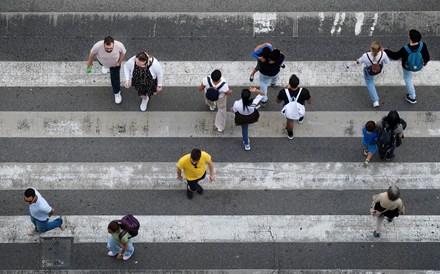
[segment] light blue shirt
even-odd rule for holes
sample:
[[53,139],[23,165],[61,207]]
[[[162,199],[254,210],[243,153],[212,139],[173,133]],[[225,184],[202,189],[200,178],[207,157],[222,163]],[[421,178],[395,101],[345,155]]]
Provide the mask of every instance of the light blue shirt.
[[29,206],[29,212],[31,216],[40,221],[46,221],[49,217],[49,213],[50,213],[52,209],[51,207],[38,191],[34,189],[37,197],[37,201]]

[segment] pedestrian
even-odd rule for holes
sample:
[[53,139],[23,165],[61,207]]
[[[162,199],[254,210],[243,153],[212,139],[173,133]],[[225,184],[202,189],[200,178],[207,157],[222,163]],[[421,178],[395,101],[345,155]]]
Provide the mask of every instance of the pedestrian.
[[400,117],[397,111],[395,110],[389,112],[387,116],[383,117],[382,120],[376,123],[378,125],[379,131],[377,139],[377,145],[379,150],[379,154],[382,160],[384,159],[388,161],[392,160],[395,157],[394,152],[395,148],[400,146],[404,137],[403,131],[406,129],[406,122],[402,119]]
[[113,257],[117,256],[117,259],[126,261],[132,256],[134,252],[134,248],[132,239],[132,235],[121,227],[120,223],[116,221],[111,221],[108,226],[108,233],[112,235],[108,238],[107,247],[109,251],[107,256]]
[[388,222],[392,222],[394,218],[399,216],[405,214],[405,208],[403,202],[400,197],[400,189],[396,186],[390,186],[387,191],[373,196],[373,202],[370,209],[371,216],[377,217],[377,226],[373,233],[374,237],[378,238],[380,237],[381,229],[383,222],[384,218],[386,218]]
[[[248,134],[248,124],[254,123],[258,121],[259,115],[257,108],[258,104],[263,97],[264,91],[260,90],[255,87],[252,87],[248,89],[243,89],[241,95],[241,99],[234,102],[231,111],[235,113],[235,121],[236,125],[241,125],[242,129],[243,146],[246,151],[248,151],[251,149],[250,144],[250,140]],[[254,99],[251,99],[251,93],[259,93]]]
[[163,71],[161,66],[158,60],[154,57],[145,52],[141,52],[134,56],[127,61],[124,66],[125,80],[124,88],[128,88],[133,85],[141,98],[140,111],[146,111],[150,98],[157,93],[162,91],[163,81]]
[[[252,52],[252,57],[258,60],[260,60],[264,62],[269,56],[270,53],[273,49],[272,45],[269,43],[264,43],[257,45],[254,49],[253,54]],[[252,78],[251,82],[253,80]]]
[[232,90],[230,90],[227,82],[223,76],[220,70],[217,69],[212,72],[210,76],[203,78],[201,83],[198,87],[199,92],[204,92],[205,96],[205,104],[208,105],[211,111],[214,111],[217,106],[218,110],[215,119],[215,126],[219,132],[223,132],[225,128],[226,124],[227,98],[227,96],[232,95]]
[[[283,112],[285,109],[286,105],[294,101],[301,105],[304,112],[305,110],[305,103],[310,104],[312,103],[312,98],[307,88],[299,88],[299,84],[300,82],[298,77],[294,74],[292,74],[289,80],[289,83],[285,89],[281,89],[277,97],[277,103],[283,103]],[[293,139],[293,134],[294,122],[296,119],[299,124],[303,123],[304,118],[304,114],[298,118],[292,117],[288,118],[284,112],[286,119],[286,127],[288,139]]]
[[183,181],[182,170],[187,182],[187,195],[188,199],[193,199],[193,192],[197,192],[199,194],[203,194],[204,190],[199,184],[199,181],[204,179],[206,175],[206,165],[208,165],[210,174],[209,178],[212,183],[214,180],[214,166],[210,155],[204,151],[199,150],[201,149],[194,148],[189,155],[187,154],[180,158],[177,164],[177,179],[181,182]]
[[29,235],[33,235],[37,233],[42,233],[59,227],[61,231],[64,231],[67,225],[67,221],[66,217],[62,216],[52,221],[49,221],[50,216],[52,216],[55,211],[35,188],[27,188],[24,193],[24,201],[29,204],[29,212],[31,220],[35,227],[29,232]]
[[403,70],[403,78],[405,82],[407,93],[405,97],[406,101],[412,104],[416,104],[417,102],[416,94],[414,86],[412,80],[412,76],[413,72],[422,70],[425,65],[430,61],[430,57],[426,43],[421,41],[422,36],[420,32],[416,30],[412,29],[409,32],[409,43],[403,46],[399,51],[395,52],[385,49],[385,51],[391,59],[396,60],[401,59],[401,62]]
[[122,98],[120,90],[120,72],[121,64],[125,57],[126,49],[122,43],[113,39],[111,36],[107,36],[102,40],[95,43],[90,52],[89,57],[87,61],[87,67],[86,71],[89,75],[92,71],[93,61],[96,57],[99,63],[102,67],[102,73],[106,74],[110,72],[111,83],[113,90],[116,104],[120,104],[122,102]]
[[363,72],[366,85],[369,92],[372,103],[374,108],[379,107],[379,97],[378,97],[374,82],[374,76],[382,72],[383,64],[389,64],[390,61],[387,55],[383,50],[379,42],[373,41],[370,47],[370,52],[365,53],[358,59],[356,61],[357,64],[364,64]]
[[257,60],[257,65],[252,71],[250,76],[250,80],[252,81],[256,72],[259,71],[260,75],[259,77],[260,83],[260,89],[264,91],[265,94],[263,98],[260,103],[263,107],[267,103],[268,99],[268,90],[267,92],[268,85],[275,86],[278,80],[279,76],[280,68],[285,66],[283,64],[285,57],[283,53],[281,53],[279,49],[273,49],[268,56],[264,61],[260,59]]
[[362,143],[364,147],[363,153],[366,158],[366,159],[363,164],[363,167],[367,168],[372,157],[376,151],[376,146],[378,133],[379,129],[376,125],[374,121],[368,121],[365,126],[362,130],[363,136],[363,141]]

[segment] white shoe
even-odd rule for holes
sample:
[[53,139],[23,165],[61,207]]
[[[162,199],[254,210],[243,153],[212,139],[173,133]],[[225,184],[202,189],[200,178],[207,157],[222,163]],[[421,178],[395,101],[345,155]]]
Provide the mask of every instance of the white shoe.
[[120,90],[119,93],[115,94],[115,104],[120,104],[122,102],[122,98]]
[[65,216],[61,216],[62,222],[61,227],[60,225],[60,230],[63,231],[66,229],[67,224],[67,220]]
[[123,255],[123,260],[126,261],[131,257],[131,256],[132,255],[128,256]]
[[244,147],[244,148],[247,152],[248,151],[251,149],[250,142],[250,141],[248,138],[248,143],[246,146],[246,143],[245,145],[243,141]]
[[118,255],[116,254],[115,254],[111,251],[109,251],[107,255],[111,257],[114,257]]
[[214,102],[214,106],[210,106],[210,110],[213,111],[216,109],[216,102]]
[[104,74],[108,74],[110,71],[110,69],[106,67],[102,66],[102,73]]
[[379,101],[375,101],[374,103],[373,101],[373,106],[374,108],[379,107]]
[[142,112],[146,111],[149,99],[145,100],[142,100],[140,107],[140,109]]

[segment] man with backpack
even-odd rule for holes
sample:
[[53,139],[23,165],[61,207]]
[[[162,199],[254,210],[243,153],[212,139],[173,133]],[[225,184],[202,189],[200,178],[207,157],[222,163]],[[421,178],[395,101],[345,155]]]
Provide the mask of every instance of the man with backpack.
[[283,103],[283,108],[282,113],[286,119],[286,127],[288,139],[293,139],[293,135],[294,121],[298,121],[298,123],[302,123],[304,119],[305,107],[304,108],[305,103],[310,104],[312,103],[312,99],[309,92],[307,88],[298,88],[299,84],[299,78],[294,74],[289,78],[289,83],[285,89],[281,89],[277,97],[277,103]]
[[109,249],[108,256],[112,257],[116,256],[118,260],[122,259],[122,260],[126,261],[132,256],[134,252],[134,248],[132,238],[137,236],[140,225],[138,220],[132,215],[126,215],[120,220],[115,220],[109,223],[108,228],[108,233],[111,234],[107,243],[107,248]]
[[394,158],[394,152],[395,148],[400,146],[404,137],[403,132],[406,128],[407,124],[403,119],[401,119],[397,111],[394,110],[389,112],[387,116],[383,117],[381,121],[377,122],[376,124],[379,128],[379,132],[377,138],[377,145],[381,159],[389,161]]
[[422,42],[421,39],[422,37],[419,31],[412,29],[409,32],[409,44],[405,45],[397,52],[393,52],[387,49],[384,50],[390,59],[396,60],[401,59],[403,70],[403,78],[405,82],[407,93],[405,98],[409,103],[413,104],[417,104],[416,94],[414,86],[412,82],[412,73],[422,70],[424,66],[426,66],[430,59],[430,56],[427,47],[426,43]]
[[209,107],[211,111],[214,111],[217,106],[218,110],[215,119],[215,126],[219,132],[223,132],[225,128],[226,124],[226,108],[227,104],[226,100],[228,95],[232,94],[232,90],[230,90],[228,84],[224,78],[223,78],[220,70],[216,69],[211,74],[211,76],[206,77],[202,79],[202,83],[198,87],[198,91],[203,92],[204,90],[205,98],[205,102]]

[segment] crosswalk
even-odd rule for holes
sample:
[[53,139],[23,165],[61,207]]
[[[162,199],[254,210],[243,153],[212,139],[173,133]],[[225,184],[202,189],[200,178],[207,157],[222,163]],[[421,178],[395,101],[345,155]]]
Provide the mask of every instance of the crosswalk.
[[[48,0],[27,8],[23,1],[5,1],[0,6],[1,37],[7,38],[0,48],[0,225],[1,272],[16,273],[56,271],[112,273],[440,273],[440,159],[437,152],[440,142],[439,76],[440,64],[435,58],[438,54],[440,7],[435,0],[416,5],[410,0],[382,4],[383,11],[377,12],[359,2],[334,1],[336,5],[309,5],[304,1],[285,2],[286,10],[275,6],[270,13],[263,1],[256,1],[251,8],[231,1],[222,10],[214,9],[213,1],[182,4],[166,1],[129,2],[127,7],[102,9],[94,0],[76,6],[66,2],[62,8]],[[225,132],[214,131],[214,112],[209,111],[196,87],[213,69],[220,69],[234,91],[228,99],[228,107],[239,98],[240,90],[252,84],[248,79],[255,62],[250,60],[251,49],[257,44],[269,40],[287,55],[277,88],[269,88],[269,103],[261,110],[260,121],[249,128],[252,150],[244,151],[241,142],[241,129],[233,125],[233,114],[229,112]],[[159,59],[165,72],[164,91],[153,97],[145,114],[138,110],[140,101],[134,89],[122,89],[123,104],[114,104],[108,75],[102,75],[97,62],[91,75],[85,74],[85,60],[91,45],[108,33],[123,42],[132,56],[139,50],[147,50]],[[433,59],[425,69],[414,76],[419,103],[413,106],[405,102],[400,62],[392,62],[376,80],[381,103],[379,110],[372,109],[359,66],[353,64],[373,39],[379,39],[384,46],[397,49],[406,39],[407,27],[422,29]],[[397,148],[394,162],[382,162],[375,155],[368,169],[362,167],[361,129],[368,120],[378,121],[391,109],[397,109],[408,125],[402,147]],[[208,151],[213,157],[216,176],[215,182],[204,181],[205,194],[186,199],[185,185],[176,181],[176,161],[195,147]],[[302,85],[309,88],[315,104],[307,107],[305,122],[294,127],[294,140],[286,139],[285,122],[275,98],[292,73],[298,74]],[[31,225],[22,196],[27,187],[37,188],[59,214],[66,215],[70,223],[66,231],[52,230],[41,236],[27,235]],[[106,256],[107,224],[128,213],[134,214],[141,222],[140,234],[134,239],[135,253],[124,265]],[[385,225],[380,240],[372,236],[376,221],[368,214],[372,195],[383,191],[391,184],[399,185],[408,213]],[[64,248],[63,241],[71,241],[71,248]],[[51,246],[46,243],[53,238],[58,242]],[[26,36],[32,46],[23,42]]]

